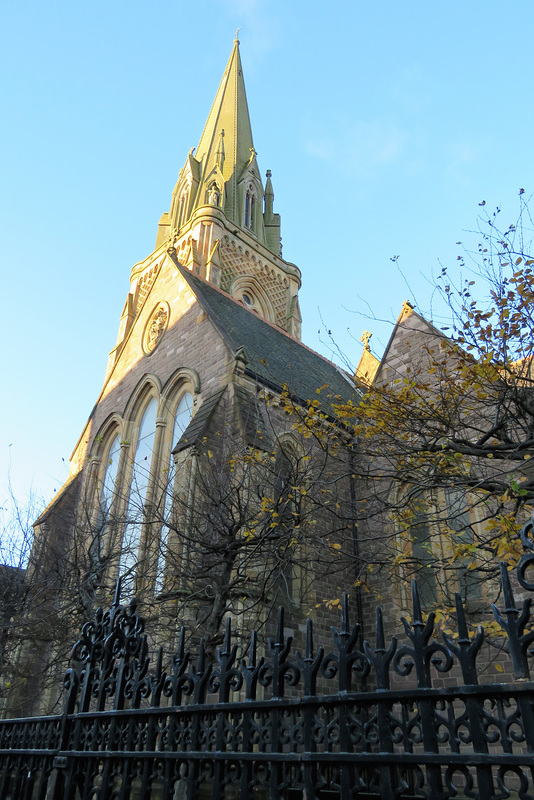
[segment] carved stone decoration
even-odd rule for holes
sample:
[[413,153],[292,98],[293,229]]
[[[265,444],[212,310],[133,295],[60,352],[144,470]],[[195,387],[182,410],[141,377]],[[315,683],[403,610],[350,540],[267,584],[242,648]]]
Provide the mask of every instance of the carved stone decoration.
[[143,338],[143,349],[146,355],[150,355],[154,351],[167,328],[169,319],[169,307],[167,303],[161,301],[153,311],[145,327]]

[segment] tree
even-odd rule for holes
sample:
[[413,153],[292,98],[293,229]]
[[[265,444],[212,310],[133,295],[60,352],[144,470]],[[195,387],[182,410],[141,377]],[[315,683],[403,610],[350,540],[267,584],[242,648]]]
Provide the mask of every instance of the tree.
[[[438,331],[406,303],[393,335],[395,346],[389,347],[374,382],[368,386],[355,423],[353,405],[340,404],[338,411],[358,440],[360,453],[360,533],[369,540],[361,545],[369,563],[387,569],[390,578],[397,574],[406,579],[417,574],[428,588],[427,602],[448,598],[456,587],[472,597],[480,595],[479,583],[496,574],[499,561],[515,562],[521,551],[520,529],[532,511],[534,495],[534,257],[532,217],[521,190],[519,221],[502,231],[499,227],[499,212],[482,214],[476,232],[476,246],[464,245],[458,260],[460,276],[443,267],[435,288],[450,316],[450,324]],[[372,546],[378,528],[383,531],[379,548]]]
[[14,641],[18,634],[19,612],[27,592],[26,571],[33,541],[32,523],[45,504],[34,490],[30,489],[28,497],[25,502],[19,501],[15,496],[9,475],[6,490],[0,510],[0,707],[11,689],[10,674],[10,664]]
[[[160,465],[157,475],[137,472],[129,485],[116,480],[111,504],[104,479],[92,480],[90,470],[73,478],[54,505],[37,520],[37,534],[28,563],[28,587],[19,621],[12,631],[12,661],[4,667],[11,685],[10,714],[36,711],[35,700],[52,708],[57,696],[47,695],[47,686],[55,686],[72,644],[72,632],[93,616],[93,607],[110,603],[118,574],[121,578],[123,599],[134,597],[149,624],[154,643],[173,651],[178,630],[186,624],[193,649],[203,636],[208,652],[222,641],[225,617],[230,614],[246,637],[252,628],[268,631],[273,610],[283,603],[297,624],[316,606],[339,596],[354,585],[354,513],[349,513],[352,473],[346,467],[345,431],[331,432],[327,440],[321,434],[331,424],[313,401],[301,408],[286,391],[280,394],[262,391],[248,402],[247,437],[232,419],[223,425],[215,420],[199,439],[175,449],[173,469]],[[305,427],[291,413],[297,411],[309,420]],[[27,685],[43,685],[28,696]]]

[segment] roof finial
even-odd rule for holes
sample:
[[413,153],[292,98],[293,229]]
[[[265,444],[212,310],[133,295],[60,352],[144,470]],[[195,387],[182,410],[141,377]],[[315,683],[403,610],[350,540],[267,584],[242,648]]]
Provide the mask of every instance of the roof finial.
[[368,331],[364,331],[360,339],[364,344],[364,350],[369,351],[370,349],[369,341],[373,334]]
[[239,37],[240,28],[239,27],[236,31],[234,42],[235,43],[240,44]]

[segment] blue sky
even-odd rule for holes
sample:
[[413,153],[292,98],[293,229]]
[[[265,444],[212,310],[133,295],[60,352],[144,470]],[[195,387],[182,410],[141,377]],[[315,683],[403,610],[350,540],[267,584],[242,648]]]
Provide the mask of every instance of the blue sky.
[[284,257],[298,264],[303,274],[301,297],[304,342],[328,355],[331,351],[320,320],[354,364],[361,353],[360,335],[365,328],[373,331],[372,348],[381,354],[404,299],[415,300],[421,312],[431,315],[432,282],[441,262],[454,268],[458,242],[475,225],[479,201],[501,206],[505,223],[515,218],[519,186],[532,193],[534,159],[531,49],[532,3],[375,1],[215,0],[140,2],[7,2],[0,9],[1,83],[3,108],[0,211],[0,252],[3,264],[2,340],[5,376],[1,398],[0,486],[10,472],[16,493],[23,501],[31,484],[48,499],[67,477],[69,457],[101,387],[108,353],[113,348],[132,265],[152,252],[159,217],[169,206],[172,189],[189,148],[196,146],[238,28],[255,145],[261,170],[272,169],[276,211],[281,212]]

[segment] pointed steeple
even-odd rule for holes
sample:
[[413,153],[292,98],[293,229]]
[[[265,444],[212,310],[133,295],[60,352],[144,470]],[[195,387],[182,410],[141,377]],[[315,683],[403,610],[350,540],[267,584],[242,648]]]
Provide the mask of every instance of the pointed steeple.
[[272,246],[272,232],[267,245],[262,211],[263,187],[256,159],[257,154],[254,147],[239,48],[239,41],[236,37],[233,48],[197,147],[195,152],[191,151],[182,170],[175,188],[170,212],[161,218],[157,244],[165,240],[171,232],[179,232],[199,208],[208,205],[216,206],[222,211],[229,222],[251,232],[260,243],[265,244],[276,254],[280,253],[279,241]]
[[[254,311],[298,338],[300,334],[300,316],[297,297],[300,284],[300,271],[295,265],[284,260],[281,253],[280,216],[273,211],[274,193],[269,170],[264,189],[253,140],[239,48],[239,42],[236,38],[197,148],[190,151],[179,175],[172,197],[170,211],[161,216],[156,243],[156,253],[171,245],[178,259],[186,268],[229,293],[241,303],[253,301]],[[140,270],[136,267],[132,273],[132,279],[137,280]]]
[[[252,133],[239,48],[239,41],[236,37],[232,51],[195,153],[196,160],[201,163],[200,187],[215,173],[216,167],[220,168],[224,182],[225,194],[223,208],[227,217],[236,224],[241,224],[241,207],[238,186],[247,167],[251,166],[251,162],[255,155]],[[224,155],[221,162],[221,148]]]

